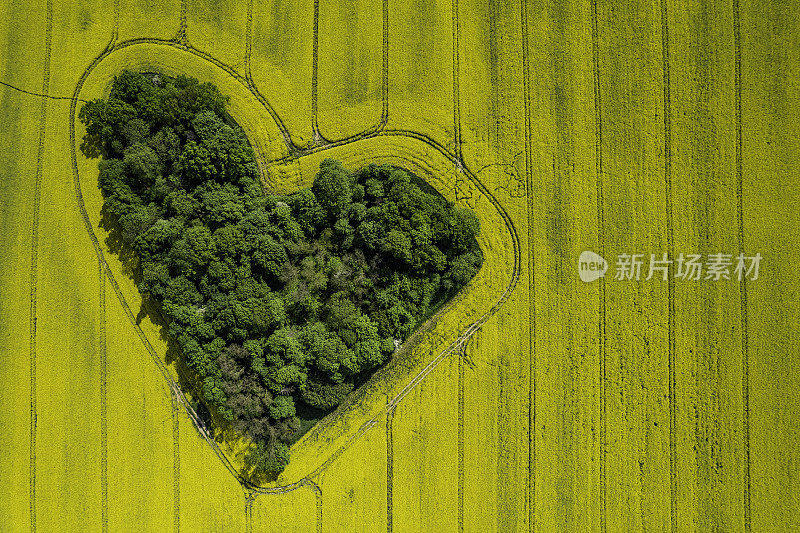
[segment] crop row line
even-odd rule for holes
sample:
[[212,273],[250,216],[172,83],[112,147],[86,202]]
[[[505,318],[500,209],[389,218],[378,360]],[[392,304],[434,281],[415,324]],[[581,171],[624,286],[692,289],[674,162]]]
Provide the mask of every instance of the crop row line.
[[108,500],[107,455],[108,432],[107,415],[107,342],[106,283],[105,274],[102,263],[98,260],[98,271],[100,314],[100,334],[99,338],[100,346],[100,432],[101,436],[100,447],[101,477],[101,528],[103,532],[108,532]]
[[247,7],[246,29],[245,34],[245,55],[244,59],[245,77],[249,85],[255,85],[252,78],[251,67],[252,46],[253,32],[253,0],[248,0]]
[[322,144],[322,137],[319,130],[318,121],[318,84],[319,38],[319,0],[314,0],[313,9],[313,23],[312,46],[312,67],[311,90],[311,109],[312,133],[316,144]]
[[387,478],[387,533],[392,533],[393,529],[393,476],[394,472],[393,441],[393,422],[396,405],[388,409],[386,415],[386,435],[387,449],[386,458],[387,468],[386,466]]
[[120,6],[120,0],[114,0],[113,26],[112,29],[112,36],[107,48],[113,47],[118,39],[119,35]]
[[253,533],[252,507],[255,499],[255,495],[252,491],[245,489],[245,529],[247,533]]
[[309,487],[315,495],[316,525],[316,533],[322,533],[323,529],[322,496],[322,491],[318,484],[306,477],[305,481],[305,485]]
[[[30,283],[30,321],[29,325],[30,343],[30,397],[29,478],[29,500],[30,528],[32,532],[36,532],[36,488],[37,458],[36,454],[37,420],[37,370],[36,366],[37,354],[37,295],[38,273],[38,254],[42,176],[43,172],[43,158],[46,133],[47,110],[48,98],[42,98],[40,105],[39,130],[35,179],[31,236],[30,265],[29,277]],[[52,36],[53,11],[52,0],[48,0],[46,6],[45,45],[45,53],[41,94],[46,96],[49,91]]]
[[171,401],[171,413],[173,446],[173,532],[179,533],[180,529],[180,433],[180,424],[179,413],[180,407],[178,399],[174,392],[170,395]]
[[[671,120],[670,69],[670,50],[667,0],[661,0],[662,64],[663,106],[664,148],[664,168],[667,244],[670,257],[674,257],[674,234],[672,200],[672,160],[671,137],[672,128]],[[676,370],[675,349],[676,345],[675,320],[675,279],[671,276],[668,281],[668,388],[670,419],[669,424],[669,436],[670,504],[671,532],[676,533],[678,528],[677,509],[677,440],[676,436],[677,420],[676,391]]]
[[[599,56],[599,46],[598,11],[597,0],[591,0],[592,14],[592,60],[595,118],[595,159],[597,210],[597,240],[598,252],[601,256],[605,256],[604,172],[602,154],[603,130]],[[600,370],[600,438],[601,445],[600,456],[600,524],[602,533],[607,532],[607,480],[606,476],[607,434],[607,388],[606,365],[606,281],[602,276],[599,280],[598,293],[599,316],[598,325],[598,355]]]
[[[749,533],[751,529],[751,470],[750,427],[749,376],[747,283],[745,278],[740,285],[740,319],[742,354],[742,390],[743,412],[743,432],[745,463],[743,487],[744,509],[743,523],[745,532]],[[739,252],[743,254],[745,249],[744,232],[743,176],[742,99],[742,75],[740,5],[739,0],[732,0],[735,64],[735,114],[736,134],[735,157],[737,188],[737,223]]]
[[464,347],[459,355],[458,362],[458,413],[457,428],[458,482],[458,489],[457,493],[458,505],[458,528],[459,532],[464,532],[464,428],[464,377],[465,371],[464,367],[466,354],[465,352],[466,348]]
[[385,128],[388,123],[389,109],[389,0],[383,0],[382,5],[382,77],[381,88],[382,108],[379,129]]
[[182,46],[187,47],[189,46],[188,42],[187,29],[187,13],[188,5],[187,7],[188,0],[180,0],[180,15],[179,28],[174,40]]
[[490,116],[494,118],[493,123],[487,124],[487,143],[491,148],[493,143],[495,151],[499,145],[500,135],[500,120],[497,119],[502,115],[498,112],[498,92],[497,88],[499,80],[498,65],[498,52],[497,50],[498,30],[497,26],[500,4],[499,2],[489,2],[487,22],[488,30],[488,62],[489,86],[491,87],[490,106]]
[[454,104],[453,108],[454,138],[454,147],[455,157],[454,159],[459,165],[462,160],[461,127],[460,96],[460,59],[459,36],[459,8],[458,0],[451,0],[452,18],[452,37],[453,55],[452,59],[453,77],[453,98]]
[[535,219],[532,199],[533,181],[531,107],[528,8],[527,0],[521,0],[523,84],[523,104],[525,115],[524,131],[525,141],[525,188],[527,208],[528,272],[529,346],[529,365],[528,385],[529,389],[527,450],[528,458],[528,475],[526,491],[526,504],[528,508],[528,533],[534,533],[536,525],[536,448],[535,444],[536,412],[536,314],[535,281],[534,225]]

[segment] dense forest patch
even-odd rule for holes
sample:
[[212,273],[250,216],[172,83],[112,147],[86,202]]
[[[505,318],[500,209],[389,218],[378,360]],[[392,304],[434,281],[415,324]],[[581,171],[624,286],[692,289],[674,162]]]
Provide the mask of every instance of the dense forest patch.
[[302,428],[298,410],[334,408],[392,354],[396,346],[475,275],[484,260],[476,241],[480,223],[473,212],[453,206],[422,180],[402,168],[373,164],[352,173],[330,158],[323,161],[311,187],[288,195],[263,194],[253,151],[243,132],[225,112],[227,99],[215,87],[184,76],[173,77],[124,71],[114,82],[109,97],[85,103],[78,116],[85,125],[84,154],[101,157],[99,177],[105,212],[118,225],[121,238],[138,257],[138,290],[160,304],[169,329],[198,380],[198,388],[210,409],[255,443],[247,460],[255,473],[277,472],[289,462],[289,444]]

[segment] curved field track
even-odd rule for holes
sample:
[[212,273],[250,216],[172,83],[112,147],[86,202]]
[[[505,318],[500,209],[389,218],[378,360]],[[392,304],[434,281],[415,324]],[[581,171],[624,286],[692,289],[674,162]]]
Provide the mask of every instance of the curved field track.
[[[800,528],[800,327],[800,281],[794,269],[800,226],[800,43],[799,2],[679,2],[454,0],[438,3],[389,0],[231,0],[98,0],[80,1],[27,0],[0,7],[0,102],[0,358],[0,428],[7,441],[0,452],[0,530],[83,531],[697,531],[792,531]],[[413,169],[449,199],[478,213],[486,262],[467,288],[416,333],[364,387],[293,446],[291,464],[275,482],[254,486],[239,477],[244,443],[208,433],[193,410],[159,322],[147,310],[101,220],[96,161],[79,152],[83,130],[75,115],[84,101],[102,96],[122,68],[156,69],[213,82],[231,98],[230,110],[254,145],[266,188],[284,192],[308,186],[321,159],[334,156],[350,168],[384,161]],[[762,254],[758,280],[644,280],[650,254]],[[578,257],[586,249],[602,254],[613,266],[606,278],[587,284],[578,279]],[[616,281],[611,275],[618,253],[645,253],[642,280]]]

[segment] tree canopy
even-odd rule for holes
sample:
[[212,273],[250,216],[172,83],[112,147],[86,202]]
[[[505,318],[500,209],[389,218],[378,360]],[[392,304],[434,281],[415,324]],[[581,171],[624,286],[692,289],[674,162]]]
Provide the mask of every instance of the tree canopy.
[[311,188],[287,195],[263,194],[252,148],[243,132],[224,111],[227,100],[213,85],[184,76],[173,77],[125,71],[115,78],[109,97],[87,102],[78,115],[86,127],[83,149],[88,155],[100,156],[99,179],[105,210],[118,224],[122,238],[139,259],[139,290],[160,303],[171,334],[199,379],[198,388],[207,405],[255,443],[247,460],[256,472],[279,472],[289,461],[288,445],[299,431],[298,406],[331,410],[390,356],[396,346],[475,275],[484,260],[476,240],[480,223],[473,212],[455,207],[409,171],[393,166],[372,164],[352,173],[332,158],[323,161]]

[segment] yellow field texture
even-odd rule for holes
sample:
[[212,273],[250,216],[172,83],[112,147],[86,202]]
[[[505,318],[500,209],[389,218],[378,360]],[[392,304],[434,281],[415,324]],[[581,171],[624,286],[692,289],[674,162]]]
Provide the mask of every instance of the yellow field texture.
[[384,34],[384,18],[387,13],[388,0],[332,0],[317,3],[318,17],[316,38],[317,58],[316,92],[312,97],[316,102],[317,113],[316,122],[317,133],[323,139],[331,141],[346,140],[368,131],[376,130],[382,125],[383,91],[385,86],[384,53],[388,53],[386,38]]
[[[500,531],[798,531],[800,519],[800,283],[795,267],[800,231],[800,6],[797,1],[610,1],[378,0],[169,0],[31,0],[0,5],[0,379],[0,531]],[[238,478],[245,442],[215,441],[196,426],[159,318],[151,317],[101,221],[96,162],[80,154],[82,126],[75,116],[83,101],[107,95],[113,76],[125,68],[183,73],[212,82],[231,98],[229,110],[251,139],[268,189],[286,192],[309,186],[321,159],[334,156],[352,170],[374,161],[403,165],[424,177],[449,200],[478,213],[485,264],[465,290],[420,329],[367,384],[293,446],[291,463],[276,481],[256,487]],[[762,254],[760,277],[754,280],[645,280],[650,254]],[[588,284],[578,278],[578,257],[583,250],[597,251],[613,265],[606,277]],[[644,253],[642,280],[617,281],[611,276],[617,254]]]

